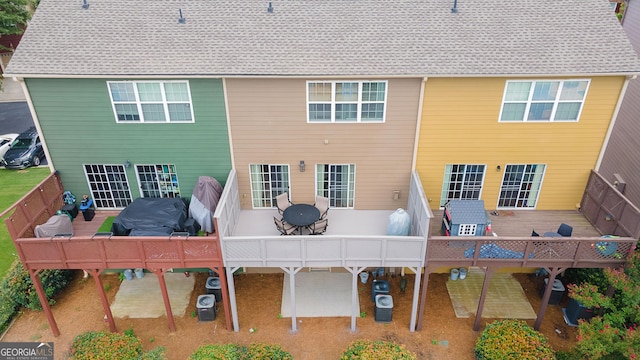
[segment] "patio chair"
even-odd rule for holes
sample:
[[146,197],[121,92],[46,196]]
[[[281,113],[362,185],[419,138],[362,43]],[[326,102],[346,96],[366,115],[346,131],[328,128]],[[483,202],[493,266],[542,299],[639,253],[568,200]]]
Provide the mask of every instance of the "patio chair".
[[329,199],[326,197],[324,197],[316,195],[315,199],[315,203],[314,205],[320,212],[320,219],[325,219],[329,209]]
[[564,237],[570,237],[572,234],[572,230],[573,230],[572,226],[562,223],[559,227],[557,231],[557,233],[563,236]]
[[312,224],[307,227],[310,231],[310,235],[319,235],[323,234],[326,230],[328,223],[328,219],[321,219]]
[[287,223],[282,220],[277,218],[278,217],[274,217],[274,223],[275,223],[278,230],[280,231],[281,235],[290,235],[294,233],[297,229],[297,227],[293,225]]
[[288,192],[284,192],[276,196],[276,203],[278,210],[279,214],[283,214],[284,210],[287,208],[293,204],[290,202]]

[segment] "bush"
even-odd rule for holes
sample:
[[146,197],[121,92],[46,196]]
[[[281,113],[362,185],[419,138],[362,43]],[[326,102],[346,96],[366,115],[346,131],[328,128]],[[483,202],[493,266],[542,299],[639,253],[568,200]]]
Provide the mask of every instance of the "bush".
[[[37,296],[37,293],[29,275],[20,262],[16,262],[5,276],[0,282],[0,330],[4,331],[8,326],[20,307],[24,307],[35,310],[41,310],[42,307]],[[43,270],[39,275],[47,296],[51,305],[55,303],[52,298],[68,285],[72,278],[72,271],[66,270]]]
[[474,349],[477,360],[522,360],[529,359],[533,360],[546,359],[556,359],[554,352],[548,344],[546,337],[532,328],[525,321],[511,320],[503,320],[493,322],[487,326],[478,339]]
[[79,335],[74,339],[71,350],[69,359],[80,360],[88,359],[119,360],[130,360],[139,359],[143,354],[143,350],[141,342],[138,338],[117,333],[99,332],[86,332]]
[[340,358],[342,360],[398,360],[403,359],[412,360],[416,360],[416,355],[408,350],[405,349],[404,346],[393,342],[364,340],[360,339],[351,343],[343,353]]
[[240,353],[241,349],[237,345],[233,344],[210,344],[208,345],[204,345],[198,348],[195,352],[190,355],[189,360],[235,360],[240,359]]
[[259,343],[254,343],[245,348],[235,344],[213,344],[201,346],[188,358],[191,360],[293,360],[293,356],[288,352],[284,351],[279,345],[274,345]]
[[249,347],[243,349],[242,359],[251,360],[255,359],[276,360],[293,360],[293,356],[288,352],[283,350],[280,345],[273,345],[260,343],[251,344]]
[[[15,302],[17,307],[25,307],[34,310],[43,310],[35,288],[27,270],[23,266],[19,261],[15,266],[11,269],[0,285],[0,291]],[[68,270],[44,270],[38,273],[50,305],[54,304],[53,296],[57,294],[69,284],[72,278],[73,271]]]

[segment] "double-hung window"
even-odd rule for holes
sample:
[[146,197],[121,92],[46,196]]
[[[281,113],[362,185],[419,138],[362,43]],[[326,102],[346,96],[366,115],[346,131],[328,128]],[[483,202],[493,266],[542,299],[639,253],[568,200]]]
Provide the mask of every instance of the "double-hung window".
[[142,123],[193,122],[194,120],[190,90],[188,81],[120,81],[116,82],[107,82],[113,109],[117,123]]
[[319,81],[307,81],[307,117],[309,123],[323,123],[336,122],[341,123],[369,122],[380,123],[385,121],[385,116],[387,93],[387,81],[347,81],[341,82]]
[[504,94],[500,118],[501,122],[563,122],[578,121],[583,107],[590,81],[586,80],[540,80],[536,81],[507,81]]
[[250,180],[253,208],[272,208],[277,206],[276,201],[276,197],[281,194],[289,191],[290,183],[289,165],[285,164],[250,164]]
[[316,194],[328,198],[330,207],[353,208],[354,204],[355,180],[355,164],[316,164]]

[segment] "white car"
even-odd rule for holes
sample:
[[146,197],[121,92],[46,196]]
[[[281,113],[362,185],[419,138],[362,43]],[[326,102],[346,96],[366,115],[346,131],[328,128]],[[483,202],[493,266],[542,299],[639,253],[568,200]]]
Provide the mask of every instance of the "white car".
[[7,134],[4,134],[0,135],[0,160],[2,160],[3,159],[5,154],[19,134],[11,133]]

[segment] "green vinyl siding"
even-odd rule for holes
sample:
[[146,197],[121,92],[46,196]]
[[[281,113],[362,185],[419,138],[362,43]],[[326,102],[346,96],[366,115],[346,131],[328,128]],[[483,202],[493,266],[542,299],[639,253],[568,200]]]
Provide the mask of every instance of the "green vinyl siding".
[[[133,164],[175,164],[180,179],[181,197],[190,197],[194,186],[199,176],[212,176],[223,184],[231,168],[231,160],[222,81],[218,79],[188,79],[191,92],[195,123],[116,123],[106,83],[112,79],[27,79],[26,83],[52,159],[56,170],[60,172],[65,189],[79,196],[89,192],[82,164],[123,164],[127,159]],[[140,193],[135,173],[135,165],[126,170],[133,198],[139,197]]]

